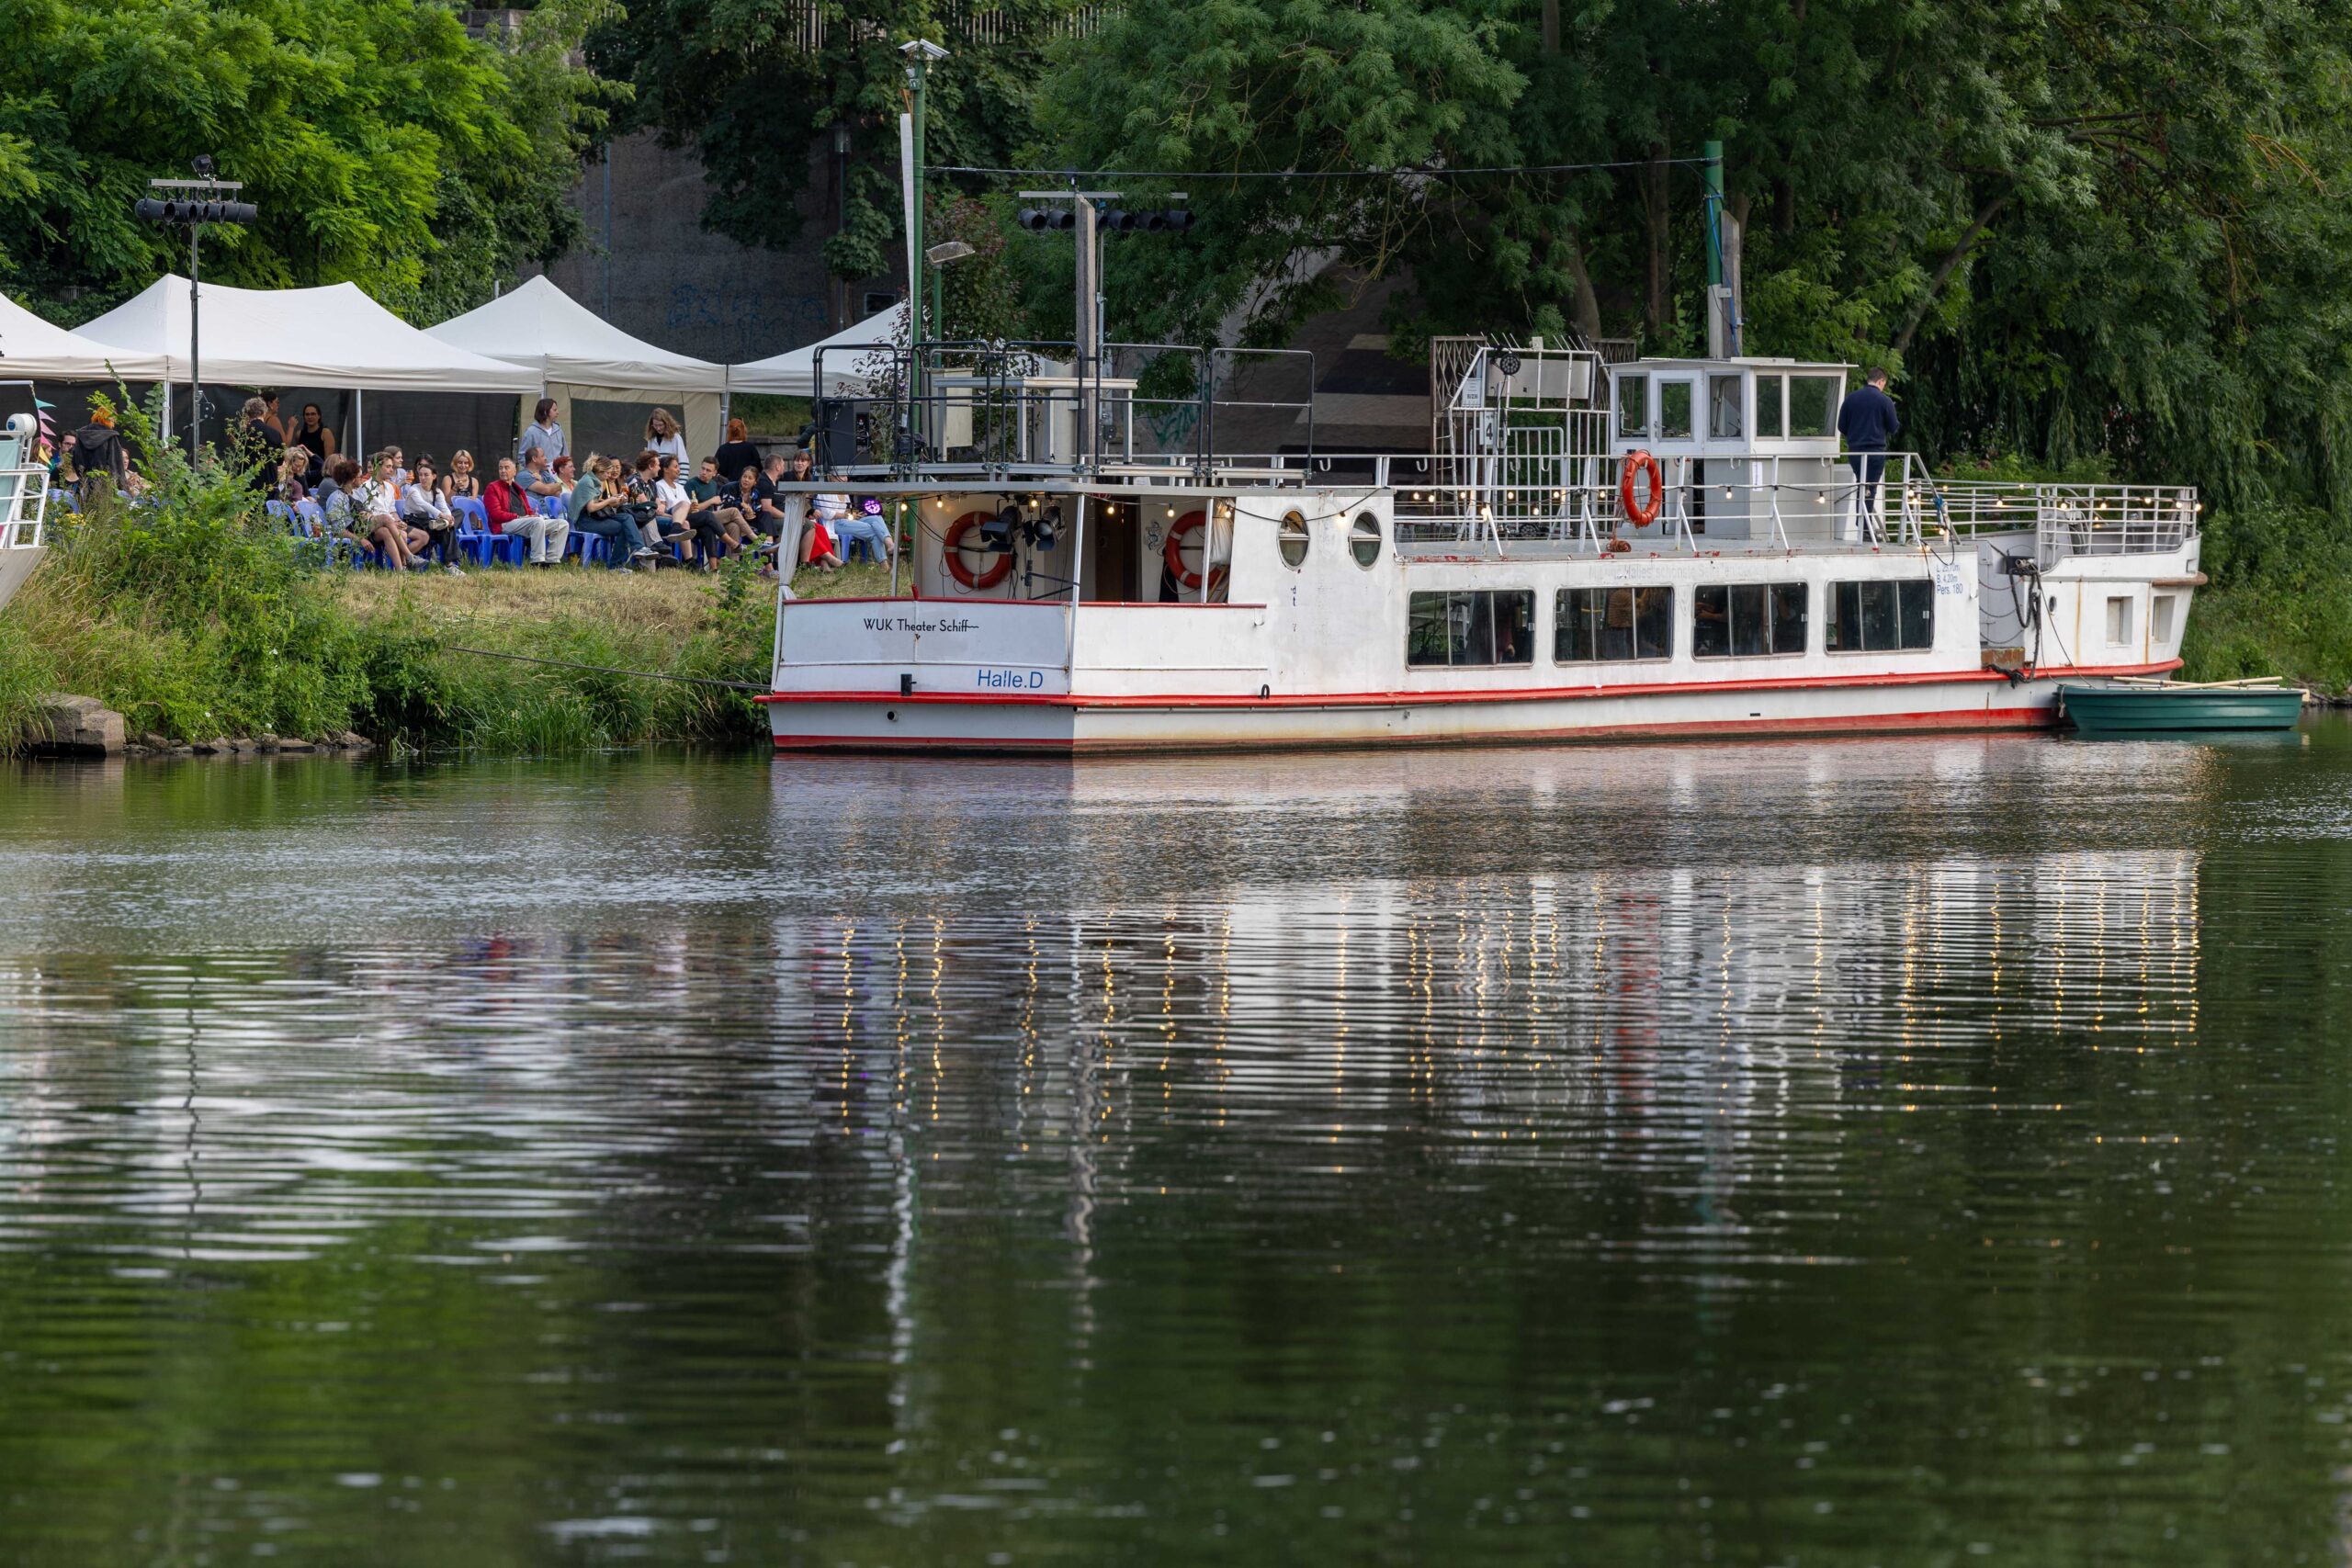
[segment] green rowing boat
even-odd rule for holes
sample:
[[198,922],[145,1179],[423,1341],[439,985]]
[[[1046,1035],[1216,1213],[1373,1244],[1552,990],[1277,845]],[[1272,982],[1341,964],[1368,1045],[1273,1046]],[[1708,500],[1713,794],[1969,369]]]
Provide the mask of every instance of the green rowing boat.
[[2305,698],[2304,691],[2271,680],[2217,683],[2144,682],[2124,682],[2097,684],[2064,683],[2059,688],[2061,713],[2084,734],[2197,732],[2292,729],[2298,723]]

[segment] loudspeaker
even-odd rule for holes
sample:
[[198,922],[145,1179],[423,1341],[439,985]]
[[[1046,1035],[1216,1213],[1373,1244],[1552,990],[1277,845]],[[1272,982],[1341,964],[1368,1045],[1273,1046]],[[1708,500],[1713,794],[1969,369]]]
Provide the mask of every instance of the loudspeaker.
[[845,400],[819,400],[814,408],[813,463],[820,473],[856,462],[857,415],[854,403]]

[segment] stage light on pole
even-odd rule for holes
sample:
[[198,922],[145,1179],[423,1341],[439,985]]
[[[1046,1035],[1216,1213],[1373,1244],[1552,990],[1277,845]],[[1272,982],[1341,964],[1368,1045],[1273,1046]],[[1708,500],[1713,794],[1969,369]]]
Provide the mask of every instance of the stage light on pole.
[[190,308],[189,459],[194,462],[199,450],[202,411],[200,367],[200,233],[206,224],[249,224],[258,220],[255,204],[220,198],[221,193],[242,190],[242,182],[217,180],[214,161],[209,153],[193,159],[194,180],[154,179],[148,182],[151,189],[177,192],[198,192],[201,196],[140,198],[134,205],[134,215],[143,220],[189,230],[190,261]]

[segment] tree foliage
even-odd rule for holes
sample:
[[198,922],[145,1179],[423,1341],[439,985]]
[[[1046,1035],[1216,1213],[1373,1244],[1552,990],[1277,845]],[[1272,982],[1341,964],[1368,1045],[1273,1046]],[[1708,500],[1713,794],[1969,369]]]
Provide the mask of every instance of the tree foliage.
[[701,218],[707,227],[747,245],[785,249],[799,237],[836,126],[849,130],[851,150],[842,222],[823,246],[829,271],[850,279],[888,274],[904,234],[897,119],[908,106],[901,43],[917,37],[946,39],[951,57],[931,71],[926,89],[927,161],[939,165],[1001,165],[1030,132],[1030,95],[1039,72],[1038,45],[1065,25],[1076,0],[1012,0],[983,14],[962,8],[938,14],[923,0],[885,0],[849,6],[837,0],[641,0],[589,39],[588,58],[598,70],[635,87],[627,126],[657,128],[671,144],[694,146],[714,191]]
[[141,222],[131,212],[151,177],[187,177],[194,153],[213,153],[222,178],[242,180],[263,217],[252,229],[215,228],[206,238],[206,273],[225,282],[262,288],[356,280],[390,308],[429,321],[478,302],[525,260],[551,261],[577,237],[578,220],[562,199],[612,92],[567,62],[606,0],[551,0],[527,14],[516,37],[492,44],[469,38],[452,9],[414,0],[0,0],[0,23],[12,45],[0,58],[0,263],[13,294],[76,301],[60,314],[85,318],[185,263],[185,233]]
[[[1431,331],[1585,332],[1634,334],[1653,353],[1697,348],[1706,261],[1697,154],[1708,139],[1724,142],[1730,209],[1744,219],[1748,350],[1889,364],[1930,449],[2015,449],[2053,462],[2092,455],[2199,481],[2237,503],[2291,489],[2352,502],[2344,379],[2352,326],[2335,276],[2346,246],[2348,62],[2343,6],[2296,0],[1663,0],[1651,6],[1527,0],[1179,0],[1125,10],[1065,49],[1038,98],[1039,158],[1091,168],[1245,173],[1387,170],[1374,179],[1186,179],[1205,222],[1187,244],[1126,247],[1112,260],[1114,332],[1204,337],[1239,316],[1247,337],[1275,342],[1333,296],[1336,258],[1363,276],[1408,276],[1393,330],[1408,344]],[[1603,164],[1573,173],[1453,174],[1475,167]]]

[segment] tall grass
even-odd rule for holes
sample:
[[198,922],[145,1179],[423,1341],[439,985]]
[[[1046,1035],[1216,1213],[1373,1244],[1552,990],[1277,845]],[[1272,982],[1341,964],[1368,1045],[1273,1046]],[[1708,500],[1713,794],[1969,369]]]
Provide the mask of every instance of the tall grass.
[[[97,697],[124,714],[130,729],[187,740],[269,733],[311,738],[356,729],[390,743],[543,754],[662,739],[745,741],[763,733],[762,715],[746,692],[607,671],[639,671],[759,684],[766,677],[774,586],[736,562],[712,579],[679,572],[631,575],[567,569],[405,578],[333,568],[268,517],[246,477],[208,460],[195,467],[158,443],[139,410],[124,410],[124,424],[153,478],[153,501],[133,507],[101,502],[85,515],[52,518],[50,557],[0,616],[0,754],[33,739],[40,694],[61,690]],[[495,654],[521,654],[560,664],[525,663]]]

